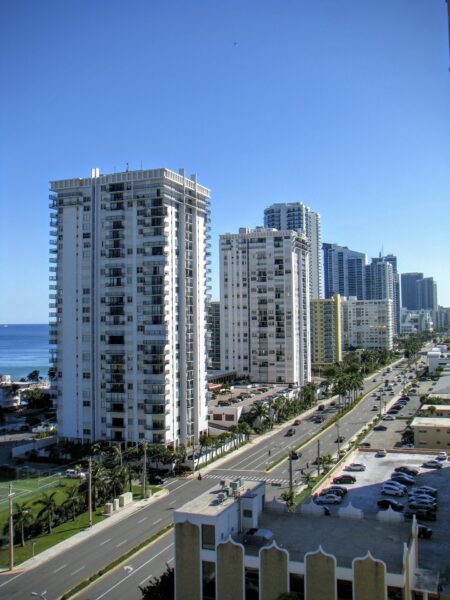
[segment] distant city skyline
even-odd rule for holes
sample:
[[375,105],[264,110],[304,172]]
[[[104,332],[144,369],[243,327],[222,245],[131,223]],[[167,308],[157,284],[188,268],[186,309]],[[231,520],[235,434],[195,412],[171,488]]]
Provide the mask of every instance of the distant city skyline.
[[[212,191],[212,299],[219,299],[219,235],[263,224],[264,209],[274,203],[302,202],[321,215],[322,241],[358,249],[370,258],[391,253],[398,257],[398,273],[423,272],[437,281],[438,304],[450,307],[448,212],[450,141],[447,5],[442,0],[374,0],[334,3],[328,0],[276,3],[267,0],[231,1],[224,6],[202,0],[195,3],[133,0],[129,7],[133,28],[123,28],[123,4],[117,0],[92,4],[47,0],[34,4],[20,0],[0,6],[0,44],[5,91],[0,100],[2,136],[0,143],[1,266],[0,313],[1,323],[47,323],[48,315],[49,180],[88,175],[92,166],[107,172],[152,168],[156,164],[176,171],[183,166],[188,174],[196,172]],[[161,25],[170,22],[170,34]]]

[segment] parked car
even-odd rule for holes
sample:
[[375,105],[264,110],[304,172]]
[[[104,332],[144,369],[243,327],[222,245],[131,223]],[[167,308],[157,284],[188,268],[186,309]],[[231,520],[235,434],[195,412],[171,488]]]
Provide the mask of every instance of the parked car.
[[430,495],[436,497],[438,493],[438,491],[436,488],[429,486],[422,485],[417,487],[410,490],[411,493],[418,492],[425,492]]
[[295,435],[296,431],[294,428],[289,428],[291,429],[288,429],[285,435],[285,437],[290,437],[294,435]]
[[330,493],[333,493],[338,495],[345,496],[348,492],[348,490],[344,487],[339,486],[335,485],[331,485],[328,489]]
[[383,485],[381,489],[381,494],[385,495],[389,495],[399,497],[404,496],[405,494],[404,490],[397,488],[394,486]]
[[321,496],[316,496],[314,500],[315,504],[340,504],[342,501],[342,497],[334,494],[330,494],[332,493]]
[[376,452],[375,456],[378,457],[386,457],[387,453],[385,449],[380,449]]
[[437,511],[437,506],[435,502],[428,501],[424,499],[416,499],[414,500],[410,500],[409,503],[409,508],[414,510],[417,509],[425,509],[435,511]]
[[361,463],[351,463],[345,467],[345,470],[348,471],[365,471],[367,466]]
[[389,508],[397,512],[401,512],[404,508],[402,504],[397,501],[389,499],[381,499],[377,501],[377,506],[383,510],[387,510]]
[[356,482],[356,478],[352,475],[348,474],[343,474],[339,476],[338,476],[333,479],[333,483],[340,484],[351,484]]
[[431,460],[424,462],[422,465],[422,467],[434,469],[440,469],[442,468],[442,464],[440,461],[436,460]]
[[391,474],[391,480],[399,482],[408,486],[416,484],[415,483],[415,479],[403,473],[402,473],[395,472]]
[[395,467],[394,472],[405,473],[405,474],[410,476],[414,476],[418,475],[419,471],[418,469],[413,468],[406,466],[400,466],[396,468]]
[[435,502],[436,504],[436,498],[424,492],[417,492],[413,493],[408,493],[408,497],[409,501],[413,501],[420,500],[422,499],[426,501]]
[[387,429],[387,427],[383,425],[379,424],[381,425],[377,425],[373,428],[374,430],[375,431],[386,431]]
[[423,525],[419,524],[418,525],[418,537],[420,538],[424,538],[426,539],[431,537],[432,535],[432,529]]
[[382,420],[387,421],[391,421],[395,420],[395,416],[391,414],[385,414],[387,415],[383,416]]

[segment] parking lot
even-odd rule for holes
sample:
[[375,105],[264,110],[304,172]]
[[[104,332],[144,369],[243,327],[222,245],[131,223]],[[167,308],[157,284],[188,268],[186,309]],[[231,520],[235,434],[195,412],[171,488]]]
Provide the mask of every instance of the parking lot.
[[208,402],[209,407],[231,406],[237,404],[246,407],[250,407],[254,402],[258,400],[274,398],[291,393],[296,392],[296,390],[288,388],[284,385],[270,384],[250,384],[241,386],[232,386],[234,388],[223,393],[217,393],[216,398]]
[[[419,540],[419,552],[421,568],[430,569],[434,571],[438,570],[448,582],[444,587],[450,584],[450,565],[448,559],[450,551],[450,540],[448,534],[448,524],[450,520],[450,464],[449,460],[443,462],[443,468],[438,470],[421,467],[425,461],[434,458],[435,454],[421,453],[397,452],[387,453],[386,457],[377,457],[374,451],[360,451],[352,457],[352,462],[363,463],[366,467],[365,471],[350,473],[356,477],[356,483],[344,486],[349,490],[340,505],[328,505],[331,515],[336,514],[340,507],[346,506],[350,503],[356,508],[363,510],[363,519],[375,519],[378,512],[377,501],[383,498],[394,499],[404,506],[403,512],[407,510],[408,504],[407,495],[401,497],[385,496],[381,494],[382,483],[388,479],[396,467],[405,466],[418,469],[419,473],[415,478],[415,487],[424,485],[433,487],[438,490],[436,520],[432,522],[419,521],[432,529],[432,538]],[[348,471],[343,470],[333,474],[333,478]],[[388,524],[386,524],[386,535],[388,536]]]

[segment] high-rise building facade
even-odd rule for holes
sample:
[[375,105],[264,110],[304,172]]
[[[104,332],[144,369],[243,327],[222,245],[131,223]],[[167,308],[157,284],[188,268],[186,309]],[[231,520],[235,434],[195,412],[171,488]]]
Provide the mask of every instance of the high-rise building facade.
[[390,350],[393,348],[393,339],[394,335],[392,314],[393,310],[393,302],[391,299],[379,300],[359,300],[353,296],[348,298],[342,298],[341,304],[342,308],[342,328],[343,350],[348,350],[354,348],[382,348]]
[[410,310],[416,310],[420,308],[419,304],[418,293],[417,281],[423,279],[423,273],[413,272],[415,273],[401,273],[401,307]]
[[133,444],[141,440],[173,446],[181,444],[191,445],[207,427],[206,382],[206,310],[208,279],[207,263],[209,251],[208,239],[210,191],[198,183],[196,178],[162,168],[100,175],[98,168],[92,171],[91,177],[61,180],[51,182],[51,224],[54,229],[51,250],[51,291],[52,307],[51,342],[56,344],[53,387],[57,398],[58,432],[61,438],[79,441],[110,440]]
[[401,306],[400,297],[400,277],[398,272],[397,263],[397,258],[394,254],[389,254],[384,256],[380,256],[372,259],[372,263],[386,262],[392,265],[393,291],[393,308],[394,328],[394,332],[397,336],[400,332],[400,310]]
[[218,370],[221,368],[220,349],[220,301],[210,301],[208,304],[208,369],[214,370]]
[[252,230],[241,228],[237,234],[225,234],[220,237],[221,307],[221,361],[222,369],[236,372],[256,382],[277,382],[302,384],[310,379],[309,253],[307,237],[301,233],[259,228]]
[[325,298],[330,298],[337,293],[343,296],[353,296],[361,299],[365,299],[365,266],[367,262],[367,258],[365,254],[351,250],[347,247],[343,247],[336,244],[325,243],[322,245],[323,251],[324,283],[325,287]]
[[311,300],[310,306],[311,322],[311,358],[312,366],[316,368],[326,364],[333,364],[342,361],[342,330],[341,323],[342,319],[341,310],[341,300],[338,293],[333,298],[327,299],[319,299]]
[[321,221],[320,214],[311,210],[309,207],[302,203],[275,203],[264,210],[264,226],[267,228],[274,228],[280,230],[290,230],[299,231],[307,236],[309,241],[310,255],[310,275],[311,299],[323,298],[323,275],[322,262]]
[[434,312],[437,311],[438,304],[437,299],[437,287],[436,283],[432,277],[425,277],[417,281],[416,280],[417,292],[418,304],[418,308],[422,310],[429,310]]

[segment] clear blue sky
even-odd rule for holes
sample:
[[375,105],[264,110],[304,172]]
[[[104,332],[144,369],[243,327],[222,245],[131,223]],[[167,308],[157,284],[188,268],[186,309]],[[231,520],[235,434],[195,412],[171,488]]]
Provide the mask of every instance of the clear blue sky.
[[0,52],[2,91],[0,98],[0,260],[1,266],[0,323],[47,322],[48,230],[48,180],[89,175],[91,166],[99,166],[102,172],[132,168],[165,166],[197,173],[201,182],[212,188],[213,293],[218,298],[218,234],[262,223],[264,206],[277,201],[303,201],[322,214],[323,240],[350,246],[373,257],[381,250],[398,254],[400,271],[421,271],[437,279],[439,303],[450,306],[449,258],[450,254],[450,76],[445,0],[216,0],[75,0],[2,0],[0,7]]

